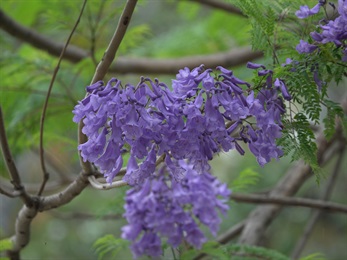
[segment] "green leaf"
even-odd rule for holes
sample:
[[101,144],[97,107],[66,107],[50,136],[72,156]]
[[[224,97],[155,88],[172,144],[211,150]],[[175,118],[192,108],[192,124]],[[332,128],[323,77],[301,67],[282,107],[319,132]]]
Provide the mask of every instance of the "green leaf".
[[307,256],[300,258],[300,260],[327,260],[327,259],[323,254],[319,253],[313,253],[315,254],[311,254]]
[[239,173],[238,177],[232,181],[231,185],[231,189],[236,192],[245,191],[251,186],[257,184],[260,178],[260,174],[257,172],[252,168],[247,168],[245,169]]
[[120,238],[116,239],[113,235],[109,234],[104,236],[100,238],[94,242],[93,247],[98,255],[98,260],[107,259],[103,257],[108,254],[115,255],[120,251],[125,248],[128,247],[129,243],[128,241]]
[[12,249],[13,245],[13,243],[10,238],[6,238],[1,240],[0,241],[0,252]]

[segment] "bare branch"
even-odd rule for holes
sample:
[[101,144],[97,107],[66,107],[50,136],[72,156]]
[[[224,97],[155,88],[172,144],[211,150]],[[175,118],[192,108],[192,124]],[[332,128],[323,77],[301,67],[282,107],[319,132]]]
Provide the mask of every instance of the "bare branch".
[[[137,0],[128,0],[120,18],[117,27],[113,36],[104,54],[104,56],[97,67],[91,83],[92,84],[100,80],[102,80],[108,71],[110,66],[114,59],[117,51],[124,36],[131,19],[134,10],[137,2]],[[83,121],[80,121],[78,128],[78,143],[81,144],[87,142],[87,137],[82,133],[82,129],[84,125]],[[88,173],[92,171],[92,167],[89,161],[84,161],[80,153],[80,163],[84,172]]]
[[115,32],[107,48],[101,61],[97,67],[96,71],[92,80],[92,83],[102,80],[108,71],[109,68],[114,59],[118,49],[125,34],[131,19],[134,10],[138,0],[128,0],[120,18]]
[[[0,27],[5,31],[16,38],[20,39],[25,42],[27,42],[33,46],[37,48],[45,50],[52,55],[59,57],[64,47],[64,44],[57,42],[46,37],[40,34],[35,31],[23,26],[8,16],[0,8]],[[77,62],[88,56],[88,53],[86,51],[74,46],[70,46],[66,51],[64,55],[64,58],[74,62]]]
[[6,187],[2,186],[4,184],[0,183],[0,194],[2,194],[8,197],[13,198],[18,197],[20,196],[20,192],[16,191],[8,191]]
[[33,198],[34,204],[31,208],[24,205],[17,216],[15,234],[12,238],[14,245],[12,249],[7,252],[11,259],[19,259],[19,252],[27,245],[30,240],[30,227],[32,219],[36,216],[37,212],[42,211],[48,210],[59,207],[68,203],[73,199],[79,195],[89,184],[87,175],[80,173],[80,175],[67,187],[62,191],[56,194],[48,196],[38,197]]
[[[45,192],[53,192],[61,189],[65,186],[71,183],[73,180],[70,181],[66,179],[62,180],[48,182],[46,186],[45,187]],[[28,193],[35,193],[39,189],[41,184],[37,183],[28,183],[24,182],[23,185]],[[1,177],[0,176],[0,181],[3,187],[3,188],[8,190],[11,189],[11,186],[9,182],[5,179]]]
[[43,106],[40,123],[40,141],[39,150],[41,167],[43,174],[43,180],[40,188],[37,195],[40,196],[42,193],[49,178],[49,174],[47,171],[44,158],[43,138],[44,134],[44,127],[45,117],[48,105],[48,103],[53,86],[56,77],[60,67],[61,62],[71,39],[80,21],[80,19],[83,13],[87,0],[84,0],[80,13],[70,34],[63,48],[58,61],[57,65],[54,70],[50,83],[47,93],[45,101]]
[[277,204],[283,205],[290,206],[297,206],[313,208],[323,210],[334,212],[347,213],[347,206],[336,203],[331,202],[327,202],[323,200],[319,200],[303,198],[297,198],[278,196],[257,195],[247,194],[239,194],[235,193],[230,196],[230,198],[238,202],[251,203]]
[[122,180],[116,180],[109,184],[110,183],[102,183],[98,181],[95,177],[96,176],[90,176],[89,175],[88,180],[93,188],[100,190],[107,190],[115,188],[119,188],[120,187],[129,185],[124,181]]
[[11,239],[13,243],[13,247],[12,249],[7,251],[8,256],[12,259],[19,259],[19,254],[20,250],[26,246],[29,243],[30,239],[30,231],[31,223],[33,219],[36,215],[38,211],[35,207],[30,207],[30,208],[25,205],[23,205],[17,217],[15,227],[15,234]]
[[55,217],[66,220],[82,220],[80,219],[87,220],[91,220],[95,221],[102,220],[109,220],[113,221],[116,220],[123,219],[123,218],[122,214],[113,214],[103,215],[99,216],[95,214],[91,214],[82,212],[64,213],[63,213],[56,211],[49,211],[49,214]]
[[207,6],[215,8],[231,13],[239,15],[243,17],[246,17],[242,12],[241,10],[234,6],[228,3],[222,1],[212,0],[192,0],[190,1],[195,2],[206,5]]
[[44,211],[55,208],[59,207],[68,203],[80,194],[89,184],[88,179],[88,175],[86,174],[80,173],[78,177],[67,187],[62,191],[58,193],[53,195],[40,197],[40,200],[38,208],[39,211]]
[[[108,70],[110,72],[122,73],[157,74],[176,74],[179,69],[186,67],[193,68],[203,64],[207,67],[212,68],[219,66],[229,67],[241,65],[248,61],[254,60],[263,56],[262,52],[253,52],[250,47],[244,47],[209,55],[201,55],[185,57],[181,58],[169,59],[133,58],[118,57],[116,61],[112,64]],[[56,43],[56,41],[49,39],[34,31],[19,24],[9,17],[0,9],[0,28],[17,38],[32,45],[37,48],[48,51],[52,55],[59,56],[64,46],[63,44]],[[72,62],[78,62],[86,58],[89,58],[89,54],[85,51],[75,46],[70,45],[66,50],[63,58]]]
[[17,192],[18,190],[21,198],[25,204],[29,206],[32,205],[32,200],[30,196],[26,193],[25,188],[22,184],[21,179],[14,161],[9,147],[6,134],[1,104],[0,107],[0,138],[1,148],[4,160],[9,173],[10,174],[11,182]]
[[218,66],[231,67],[241,65],[249,61],[262,57],[264,53],[257,51],[258,52],[253,52],[250,47],[240,47],[229,51],[216,53],[209,55],[200,55],[171,59],[161,59],[139,58],[126,58],[118,57],[116,63],[110,68],[109,72],[127,73],[132,72],[130,73],[154,74],[176,74],[178,70],[187,67],[191,69],[203,64],[204,64],[206,68],[214,68]]

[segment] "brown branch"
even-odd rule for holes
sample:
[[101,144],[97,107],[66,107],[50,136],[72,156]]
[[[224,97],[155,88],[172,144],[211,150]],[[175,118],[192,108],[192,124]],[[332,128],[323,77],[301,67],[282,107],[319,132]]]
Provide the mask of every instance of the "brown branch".
[[40,196],[42,193],[49,178],[49,174],[47,171],[45,163],[44,154],[43,142],[45,117],[51,92],[58,72],[59,71],[61,62],[71,39],[79,23],[85,7],[87,0],[84,0],[83,4],[76,22],[72,29],[64,46],[60,55],[57,65],[54,70],[50,83],[47,93],[45,101],[43,107],[41,115],[40,124],[40,143],[39,148],[40,162],[43,175],[43,180],[40,188],[37,195]]
[[297,198],[278,196],[274,196],[246,194],[240,194],[234,193],[229,197],[234,201],[246,203],[252,203],[277,204],[289,206],[296,206],[313,208],[327,211],[345,213],[347,214],[347,206],[336,203],[331,202],[327,202],[324,200],[319,200],[303,198]]
[[4,186],[1,182],[0,184],[0,194],[2,194],[10,198],[13,198],[21,196],[19,195],[21,194],[17,191],[9,191],[6,189],[9,189],[13,187],[7,188],[9,187],[4,187]]
[[126,6],[123,10],[116,29],[114,34],[107,48],[101,61],[97,67],[93,78],[91,83],[94,83],[100,80],[102,80],[108,71],[109,68],[114,59],[118,49],[123,39],[131,19],[134,10],[138,0],[127,0]]
[[[53,56],[57,56],[59,57],[64,47],[64,44],[52,40],[47,37],[40,34],[33,30],[21,25],[14,20],[8,16],[0,8],[0,27],[5,31],[16,38],[28,43],[35,47],[39,49],[43,49]],[[77,62],[88,56],[87,52],[77,47],[70,46],[64,54],[64,58],[74,62]]]
[[196,2],[204,5],[222,10],[230,13],[240,15],[238,16],[246,17],[242,12],[241,10],[234,6],[228,3],[222,1],[212,0],[191,0],[192,2]]
[[0,138],[1,148],[4,160],[10,176],[12,185],[14,186],[15,190],[19,192],[20,193],[20,197],[25,205],[31,206],[32,204],[32,199],[29,195],[25,190],[25,188],[22,184],[21,179],[14,161],[8,144],[5,128],[1,104],[0,107]]
[[116,220],[123,219],[123,218],[122,214],[111,214],[100,216],[93,214],[81,212],[66,213],[62,213],[57,211],[51,211],[48,213],[55,217],[65,220],[92,220],[96,221],[101,220],[109,220],[113,221]]
[[[202,64],[209,68],[214,68],[217,66],[231,67],[240,65],[263,56],[262,52],[253,52],[250,47],[244,47],[209,55],[201,55],[185,57],[181,58],[169,59],[133,58],[119,57],[110,67],[108,71],[111,72],[115,72],[119,74],[123,73],[156,74],[176,74],[178,70],[185,67],[192,68],[196,67]],[[30,29],[19,24],[7,15],[0,9],[0,28],[17,38],[32,45],[37,48],[48,52],[54,56],[59,56],[64,46],[63,45],[40,34],[31,29]],[[84,50],[77,47],[69,45],[63,57],[63,58],[72,62],[78,62],[86,58],[89,58],[89,54]]]
[[[91,84],[103,79],[110,67],[110,66],[114,59],[121,42],[124,36],[131,19],[134,10],[138,0],[128,0],[124,8],[118,23],[117,27],[113,36],[106,50],[102,59],[98,65],[96,69],[95,73],[91,82]],[[82,129],[84,125],[83,121],[80,121],[78,128],[78,143],[81,144],[87,142],[87,136],[82,133]],[[84,173],[88,173],[92,172],[92,165],[87,161],[85,162],[80,153],[80,163],[84,172]]]
[[255,59],[262,57],[264,53],[257,51],[258,52],[253,52],[250,47],[242,47],[235,49],[224,52],[221,52],[209,55],[199,55],[179,58],[171,59],[161,59],[139,58],[126,58],[118,57],[116,63],[110,68],[109,72],[128,73],[136,73],[149,74],[153,73],[158,74],[176,74],[178,70],[187,67],[191,69],[203,64],[204,64],[206,68],[214,68],[218,66],[229,67],[238,66]]

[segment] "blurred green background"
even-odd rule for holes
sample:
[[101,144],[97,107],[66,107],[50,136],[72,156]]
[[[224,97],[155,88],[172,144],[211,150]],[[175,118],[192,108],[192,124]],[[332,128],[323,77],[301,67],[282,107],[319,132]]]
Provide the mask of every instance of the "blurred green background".
[[[186,1],[176,1],[149,0],[140,1],[133,16],[129,30],[117,55],[131,57],[171,58],[194,55],[210,54],[248,45],[250,41],[248,32],[251,26],[246,19],[229,13]],[[19,40],[0,30],[0,101],[3,108],[7,133],[12,151],[24,182],[30,183],[34,193],[41,180],[41,172],[38,154],[40,114],[50,79],[58,59]],[[22,259],[98,259],[92,244],[107,233],[119,238],[121,226],[126,222],[121,216],[123,209],[123,199],[126,188],[101,192],[88,187],[77,198],[67,205],[55,210],[38,214],[32,225],[32,237],[30,243],[22,252]],[[64,61],[58,74],[49,104],[45,127],[45,144],[52,181],[73,179],[80,171],[76,148],[77,144],[77,125],[72,122],[72,110],[77,101],[84,97],[86,87],[91,80],[96,65],[91,58],[75,64]],[[65,42],[82,6],[82,1],[37,1],[1,0],[0,6],[3,11],[18,22],[39,32],[58,42]],[[85,12],[71,43],[93,53],[96,62],[100,60],[116,26],[124,1],[94,1],[88,2]],[[254,171],[255,184],[245,188],[242,192],[269,191],[291,166],[290,158],[284,158],[279,162],[274,161],[263,168],[259,167],[254,157],[248,153],[243,157],[234,152],[220,154],[212,162],[213,173],[229,184],[243,171]],[[347,259],[347,220],[345,215],[323,213],[302,255],[320,252],[328,259]],[[289,255],[300,237],[310,215],[310,210],[305,208],[289,207],[280,213],[266,234],[263,245]],[[0,199],[1,221],[0,231],[1,239],[13,235],[16,215],[21,206],[20,199],[9,199],[1,194]],[[254,205],[231,202],[231,209],[220,227],[221,233],[248,216]],[[319,186],[313,177],[299,191],[299,196],[317,198],[326,185],[323,177]],[[332,198],[334,202],[346,203],[346,172],[342,166]],[[141,75],[129,74],[124,75],[110,74],[106,78],[116,77],[127,83],[137,84]],[[237,77],[248,80],[253,76],[243,65],[233,69]],[[169,85],[174,75],[156,75],[143,75],[157,78]],[[329,96],[338,101],[344,90],[333,88]],[[125,248],[118,254],[116,259],[131,259],[130,251]],[[0,158],[0,173],[2,180],[8,179],[7,172]],[[334,165],[334,159],[323,169],[327,177]],[[267,64],[272,61],[262,59],[257,62]]]

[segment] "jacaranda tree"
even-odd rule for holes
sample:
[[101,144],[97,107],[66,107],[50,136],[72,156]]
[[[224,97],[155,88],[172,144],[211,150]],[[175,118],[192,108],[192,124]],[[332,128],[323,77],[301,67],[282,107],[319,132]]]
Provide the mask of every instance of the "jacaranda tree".
[[[141,44],[150,34],[148,26],[141,24],[131,27],[131,23],[151,1],[130,0],[122,2],[105,1],[89,3],[85,2],[69,4],[77,11],[72,22],[62,26],[69,36],[65,44],[60,44],[18,23],[1,10],[0,17],[2,30],[16,38],[49,53],[51,61],[49,66],[33,56],[26,59],[9,47],[14,39],[4,35],[2,41],[8,49],[2,53],[1,74],[5,75],[1,83],[0,132],[4,171],[0,188],[1,194],[10,198],[21,198],[22,204],[15,222],[14,234],[1,240],[1,251],[11,259],[19,259],[22,249],[30,245],[30,230],[34,219],[43,211],[50,211],[70,203],[90,186],[100,190],[123,189],[117,208],[123,205],[124,211],[120,214],[126,221],[119,237],[105,234],[93,243],[96,253],[93,257],[119,259],[123,257],[121,251],[130,248],[133,258],[176,259],[289,259],[289,257],[261,243],[264,232],[284,205],[302,206],[316,209],[292,253],[292,258],[298,259],[310,233],[321,212],[347,213],[347,206],[328,201],[334,181],[344,160],[343,153],[346,147],[347,100],[330,97],[331,89],[338,86],[343,94],[346,87],[347,65],[347,1],[263,1],[247,0],[222,1],[202,0],[171,2],[166,3],[179,6],[182,12],[194,17],[213,8],[220,9],[229,15],[247,19],[245,39],[253,45],[221,53],[185,58],[161,59],[115,57],[120,52],[125,54],[134,49],[141,53]],[[255,184],[258,175],[248,169],[230,183],[225,183],[216,177],[210,163],[216,156],[233,151],[240,157],[250,153],[260,168],[286,157],[292,160],[288,173],[267,193],[237,193],[239,187]],[[73,127],[72,120],[78,130],[78,144],[63,145],[63,149],[73,149],[80,161],[80,173],[72,178],[63,173],[57,188],[51,190],[49,155],[44,140],[64,140],[64,132]],[[24,171],[19,171],[13,155],[18,156],[29,147],[37,147],[42,182],[31,189],[23,179]],[[268,204],[254,209],[245,220],[225,232],[219,228],[233,214],[232,201]],[[316,180],[315,188],[328,183],[321,199],[291,198],[311,175]],[[18,84],[16,80],[40,68],[44,69],[51,66],[55,68],[49,75],[49,79],[24,78],[25,86]],[[38,100],[25,97],[16,102],[16,87],[19,91],[40,92],[46,99],[39,99],[40,113],[33,112]],[[71,122],[63,124],[58,117],[45,124],[59,110],[58,99],[70,102],[60,117]],[[91,83],[79,82],[77,92],[63,80],[75,78],[86,78]],[[178,73],[169,84],[151,76]],[[221,43],[230,26],[222,23],[217,25],[223,32],[216,41]],[[102,31],[108,32],[110,39],[107,47],[99,42]],[[322,167],[332,160],[336,160],[333,172],[328,174]],[[70,45],[74,37],[88,37],[79,47]],[[18,103],[28,99],[34,106],[25,112]],[[56,83],[64,90],[64,94],[52,92]],[[320,259],[321,255],[313,254],[301,259]],[[51,12],[40,19],[58,19]],[[203,5],[209,7],[201,11],[189,9]],[[139,78],[125,76],[126,73],[142,74]],[[115,17],[119,20],[116,28],[112,27]],[[44,82],[42,89],[31,87]],[[160,46],[156,46],[152,52],[160,52]],[[85,16],[87,23],[78,24]],[[36,122],[39,127],[27,126]],[[239,235],[239,240],[229,242]],[[73,19],[65,16],[62,21]]]

